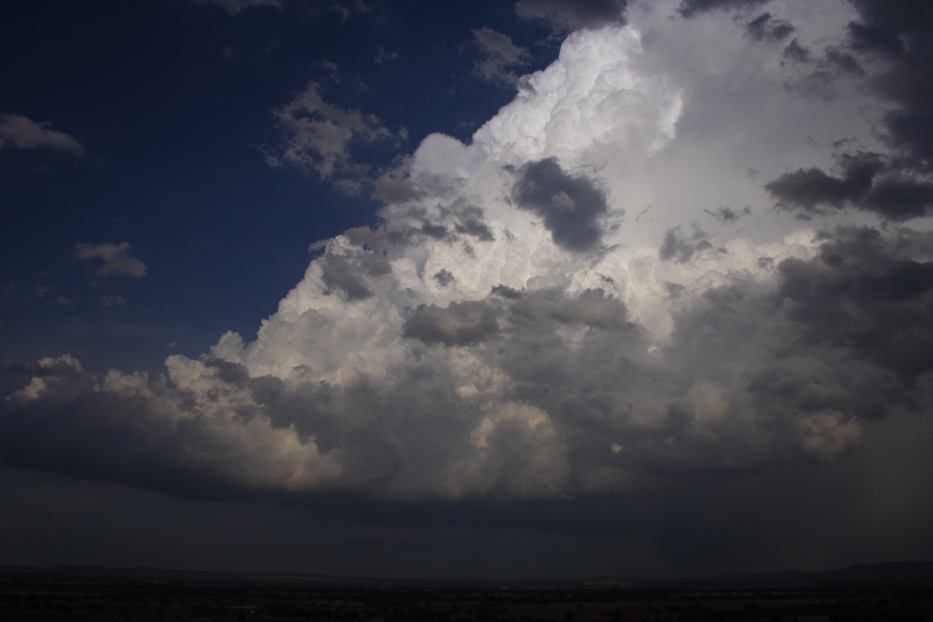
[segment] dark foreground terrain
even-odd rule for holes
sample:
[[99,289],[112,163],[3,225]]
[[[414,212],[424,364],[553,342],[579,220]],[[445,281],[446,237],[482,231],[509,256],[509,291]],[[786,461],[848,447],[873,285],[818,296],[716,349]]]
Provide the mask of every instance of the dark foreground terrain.
[[589,583],[493,583],[478,581],[427,582],[344,579],[306,575],[234,575],[141,569],[58,568],[52,569],[0,568],[0,620],[140,620],[264,620],[446,621],[451,620],[554,620],[697,621],[701,620],[890,621],[933,620],[933,564],[858,566],[830,573],[789,573],[708,579],[602,581]]

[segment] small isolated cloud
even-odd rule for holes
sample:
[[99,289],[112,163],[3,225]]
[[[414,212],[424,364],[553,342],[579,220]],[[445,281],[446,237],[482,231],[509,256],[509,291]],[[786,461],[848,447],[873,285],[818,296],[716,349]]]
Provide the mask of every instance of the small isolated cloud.
[[125,306],[127,302],[126,298],[118,294],[114,295],[106,294],[100,297],[99,303],[102,308],[106,308],[121,307]]
[[398,52],[389,50],[381,45],[379,45],[373,59],[374,65],[381,67],[392,61],[397,60],[399,56]]
[[707,214],[722,223],[729,223],[738,221],[743,217],[751,214],[751,209],[747,205],[740,209],[734,209],[728,206],[721,206],[714,210],[708,209],[704,210]]
[[369,177],[370,168],[353,160],[351,149],[354,144],[385,141],[393,137],[393,132],[388,129],[377,116],[338,106],[325,100],[317,83],[311,82],[304,90],[287,103],[273,110],[273,114],[280,133],[280,140],[277,144],[264,146],[262,150],[267,163],[273,167],[293,167],[303,171],[317,174],[322,180],[331,181],[339,189],[352,194],[358,194],[363,188],[363,181]]
[[519,77],[511,69],[525,65],[531,57],[527,49],[517,45],[506,35],[491,28],[484,27],[473,30],[473,44],[480,53],[480,58],[474,66],[474,73],[483,80],[511,85],[517,84]]
[[81,155],[85,152],[83,146],[73,137],[65,133],[51,129],[50,124],[42,122],[38,123],[22,115],[0,113],[0,149],[8,147],[23,149],[51,148],[70,152],[76,155]]
[[223,9],[231,16],[239,14],[243,10],[253,7],[268,7],[281,10],[283,4],[283,0],[193,0],[198,4],[210,4],[218,6]]
[[139,259],[132,255],[132,246],[126,242],[117,244],[113,243],[90,244],[78,242],[75,248],[75,257],[80,260],[100,260],[101,263],[97,270],[97,274],[101,276],[127,276],[138,278],[145,276],[147,272],[147,266]]

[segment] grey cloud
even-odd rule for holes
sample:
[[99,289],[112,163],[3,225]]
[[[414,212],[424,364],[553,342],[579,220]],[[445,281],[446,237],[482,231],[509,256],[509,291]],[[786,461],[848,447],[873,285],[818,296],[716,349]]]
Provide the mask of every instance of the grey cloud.
[[322,267],[322,279],[325,286],[330,290],[341,290],[348,301],[363,300],[374,295],[365,282],[365,276],[377,278],[391,273],[391,264],[382,256],[372,252],[361,252],[351,258],[330,254],[324,255]]
[[0,362],[0,375],[9,375],[28,376],[40,378],[64,376],[76,376],[82,374],[82,367],[73,357],[67,355],[58,357],[44,357],[33,363],[13,362]]
[[493,337],[499,330],[498,316],[499,310],[483,301],[452,302],[448,307],[444,308],[433,305],[419,305],[414,314],[404,323],[403,334],[406,338],[419,340],[427,344],[443,344],[449,346],[463,346],[477,343]]
[[541,19],[549,21],[559,26],[571,29],[598,27],[607,24],[624,23],[627,0],[519,0],[515,6],[515,11],[520,17],[534,19]]
[[599,288],[585,290],[576,297],[570,297],[561,292],[553,290],[540,290],[516,296],[513,290],[499,286],[493,289],[493,293],[512,301],[509,306],[510,318],[513,322],[524,324],[533,324],[542,320],[548,320],[563,324],[580,325],[604,331],[616,331],[631,328],[625,305],[620,301]]
[[801,169],[778,177],[765,185],[765,189],[777,200],[780,207],[795,211],[804,216],[821,213],[821,208],[826,206],[838,209],[849,206],[873,212],[886,219],[898,221],[925,215],[933,208],[933,184],[904,176],[875,154],[857,153],[842,156],[840,176],[833,176],[818,168]]
[[785,48],[783,54],[784,57],[796,63],[805,63],[809,62],[811,58],[811,54],[809,50],[798,42],[797,39],[793,39]]
[[784,40],[794,32],[794,26],[785,20],[775,19],[770,12],[765,12],[754,19],[747,24],[747,33],[754,39],[761,41],[777,41]]
[[380,255],[401,247],[411,247],[422,243],[427,239],[448,243],[462,242],[467,243],[466,236],[477,242],[488,242],[496,240],[493,231],[485,219],[484,213],[481,208],[462,202],[456,202],[450,205],[441,206],[428,210],[418,205],[391,205],[383,208],[383,216],[392,215],[386,222],[374,228],[360,227],[346,230],[343,235],[352,244]]
[[885,114],[884,127],[891,149],[906,170],[930,171],[933,166],[933,67],[933,48],[928,44],[933,36],[933,10],[926,0],[905,0],[901,2],[887,2],[876,0],[851,0],[860,18],[849,25],[850,45],[857,53],[873,58],[880,69],[871,76],[870,83],[877,93],[893,105],[893,109]]
[[409,203],[422,197],[422,192],[415,188],[408,177],[409,161],[403,158],[392,166],[385,170],[378,178],[375,183],[372,196],[382,202],[388,204]]
[[878,181],[864,197],[860,204],[866,209],[875,212],[893,220],[904,220],[909,218],[925,216],[933,210],[933,184],[903,177],[891,176]]
[[[612,490],[631,477],[676,478],[774,469],[804,454],[818,460],[834,460],[861,442],[866,421],[917,408],[931,398],[925,378],[933,368],[933,270],[929,261],[930,235],[904,230],[886,232],[863,229],[826,233],[818,257],[782,261],[771,285],[737,273],[730,285],[677,296],[671,339],[651,353],[646,333],[630,317],[623,303],[599,288],[581,291],[493,289],[488,299],[419,306],[401,329],[411,341],[452,347],[472,345],[467,357],[509,377],[492,404],[475,400],[445,348],[415,348],[416,357],[379,378],[363,376],[344,385],[315,381],[313,374],[297,367],[289,378],[251,376],[239,364],[215,358],[169,360],[169,380],[135,375],[70,371],[55,363],[0,405],[0,458],[4,463],[122,481],[175,494],[241,496],[252,491],[286,491],[295,472],[306,474],[298,492],[354,491],[365,496],[544,497]],[[317,449],[290,454],[270,454],[292,430]],[[380,272],[377,256],[368,271],[358,257],[342,258],[361,279]],[[316,314],[309,312],[295,325],[299,335],[315,331]]]
[[705,212],[712,217],[722,223],[729,223],[738,221],[743,217],[751,214],[751,210],[749,206],[746,206],[740,209],[736,209],[726,206],[721,206],[713,210],[706,209]]
[[84,148],[74,137],[59,131],[52,129],[48,123],[38,123],[22,115],[0,113],[0,150],[9,146],[21,149],[27,149],[48,148],[71,152],[76,155],[84,154]]
[[444,239],[448,237],[448,229],[444,226],[425,222],[421,225],[420,230],[421,232],[429,237],[436,239]]
[[681,227],[677,226],[667,230],[659,251],[659,257],[666,261],[686,262],[703,251],[713,247],[708,239],[708,234],[695,226],[689,235],[684,233]]
[[768,2],[768,0],[682,0],[679,10],[682,16],[690,18],[708,11],[721,10],[752,9],[756,8]]
[[483,219],[484,215],[482,209],[474,206],[468,206],[461,211],[459,220],[456,225],[457,232],[471,236],[480,241],[494,241],[495,238],[492,231],[489,226]]
[[509,299],[518,299],[520,298],[525,294],[521,291],[502,284],[491,287],[491,295],[494,295]]
[[931,235],[903,229],[892,242],[873,229],[842,229],[829,237],[818,258],[811,261],[787,260],[780,265],[781,283],[778,293],[787,303],[787,315],[803,329],[809,339],[849,348],[872,363],[911,379],[933,367],[933,262],[913,258],[917,247],[933,243]]
[[606,193],[587,177],[568,175],[554,157],[524,164],[516,173],[517,178],[512,190],[512,197],[518,206],[539,215],[550,232],[555,243],[568,250],[579,252],[590,250],[599,244],[602,234],[600,220],[607,212]]
[[453,274],[449,271],[445,269],[441,269],[441,270],[435,273],[433,277],[436,282],[442,287],[446,287],[452,283],[456,280]]
[[527,64],[531,57],[527,49],[513,43],[510,37],[489,27],[473,29],[473,43],[480,54],[480,58],[474,66],[474,73],[482,79],[488,81],[512,85],[517,83],[518,77],[511,69]]
[[358,194],[370,183],[371,171],[368,167],[355,161],[351,152],[354,145],[390,140],[394,135],[377,116],[342,107],[325,100],[317,83],[311,81],[304,90],[287,103],[274,109],[272,113],[280,134],[280,141],[276,144],[263,146],[261,150],[267,163],[274,168],[288,166],[316,174],[323,180],[332,181],[336,187],[350,194]]
[[97,270],[97,274],[103,276],[128,276],[138,278],[145,276],[147,272],[147,266],[139,259],[132,254],[132,247],[128,242],[92,244],[77,242],[74,253],[76,258],[83,261],[90,260],[100,260],[101,264]]

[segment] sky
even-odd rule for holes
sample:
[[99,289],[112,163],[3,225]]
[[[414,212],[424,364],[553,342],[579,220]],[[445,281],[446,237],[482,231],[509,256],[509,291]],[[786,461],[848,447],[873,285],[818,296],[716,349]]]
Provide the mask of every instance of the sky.
[[79,3],[40,0],[6,7],[0,25],[0,199],[4,220],[0,254],[0,564],[129,566],[399,577],[565,577],[702,575],[933,558],[933,177],[933,6],[924,0],[533,0],[437,3],[375,0],[165,0]]

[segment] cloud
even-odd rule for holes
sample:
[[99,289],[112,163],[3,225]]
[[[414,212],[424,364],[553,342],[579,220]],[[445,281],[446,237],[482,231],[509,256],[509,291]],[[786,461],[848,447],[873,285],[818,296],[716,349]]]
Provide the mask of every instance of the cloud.
[[699,253],[712,248],[707,234],[696,226],[690,235],[685,235],[679,226],[671,228],[667,231],[659,251],[659,256],[662,260],[671,261],[686,262]]
[[907,158],[907,165],[911,168],[929,172],[933,166],[933,130],[930,123],[933,118],[933,97],[930,86],[933,82],[933,52],[925,43],[933,34],[929,4],[919,0],[910,0],[900,3],[886,3],[875,0],[852,0],[860,18],[849,26],[851,43],[855,50],[873,58],[881,67],[873,77],[872,83],[878,94],[894,107],[884,115],[883,121],[891,147],[901,158]]
[[[878,121],[885,135],[885,153],[849,153],[839,158],[839,175],[832,175],[817,167],[799,169],[775,179],[766,186],[782,206],[808,217],[820,212],[819,206],[836,208],[851,207],[871,212],[891,221],[903,221],[928,215],[933,205],[933,185],[929,177],[933,160],[933,134],[929,132],[933,102],[929,89],[933,82],[933,57],[928,46],[916,44],[933,35],[927,3],[910,1],[894,5],[873,0],[852,0],[858,16],[848,24],[847,48],[832,46],[827,48],[819,73],[823,82],[835,75],[867,76],[867,83],[885,103],[886,111]],[[788,56],[804,63],[811,55],[800,45],[786,50]]]
[[267,164],[273,167],[287,166],[317,174],[321,180],[330,181],[351,194],[358,194],[370,171],[369,167],[354,161],[351,150],[356,144],[375,143],[391,140],[393,134],[378,117],[351,109],[346,109],[330,103],[323,98],[319,85],[311,81],[304,90],[287,103],[273,110],[273,115],[280,134],[280,142],[262,147]]
[[[126,482],[178,495],[298,501],[322,495],[398,504],[497,499],[506,501],[619,499],[651,525],[716,491],[727,515],[748,505],[725,501],[791,481],[860,487],[877,451],[903,430],[925,427],[933,400],[933,242],[925,222],[900,215],[918,213],[927,180],[918,163],[876,136],[868,111],[880,95],[862,87],[872,74],[847,73],[836,100],[808,97],[787,84],[806,69],[783,61],[784,45],[764,45],[747,34],[748,20],[710,10],[700,21],[670,18],[681,2],[629,5],[626,23],[578,30],[567,37],[554,64],[521,80],[516,95],[466,142],[434,133],[378,176],[383,202],[374,226],[354,228],[316,244],[308,269],[250,340],[230,331],[200,356],[170,356],[158,374],[82,367],[66,374],[37,373],[0,403],[0,460],[5,464]],[[388,130],[372,117],[326,103],[315,86],[282,108],[284,136],[279,154],[325,178],[363,180],[348,151],[355,140],[383,140]],[[850,35],[847,25],[856,14],[843,11],[814,20],[810,3],[774,7],[816,59]],[[917,452],[909,461],[919,473],[926,464]],[[335,144],[321,137],[350,127]],[[653,205],[639,220],[624,215]]]
[[382,67],[388,63],[392,62],[398,59],[399,53],[395,51],[387,50],[383,45],[379,45],[373,59],[373,63],[375,66]]
[[516,13],[522,18],[543,19],[560,26],[571,29],[597,27],[608,24],[620,24],[624,21],[624,17],[627,1],[623,0],[519,0],[515,6]]
[[532,211],[542,217],[544,224],[551,233],[555,242],[565,248],[575,251],[589,250],[599,243],[602,233],[599,221],[607,212],[606,196],[603,190],[584,177],[567,175],[554,157],[524,164],[516,173],[516,181],[512,191],[513,199],[519,207]]
[[116,294],[105,294],[100,297],[99,302],[100,306],[103,308],[122,307],[126,305],[127,301],[122,295]]
[[706,209],[703,211],[721,223],[727,223],[739,221],[742,218],[751,214],[751,209],[748,205],[740,209],[736,209],[726,206],[721,206],[713,210]]
[[497,319],[498,312],[495,307],[479,301],[452,302],[448,307],[442,308],[432,305],[419,305],[413,316],[406,321],[403,327],[403,333],[405,337],[417,339],[427,344],[438,343],[450,346],[461,346],[473,344],[493,337],[499,330]]
[[682,16],[690,18],[706,12],[721,10],[749,10],[761,6],[770,0],[682,0],[679,9]]
[[97,270],[97,274],[101,276],[127,276],[138,278],[145,276],[147,272],[147,266],[139,259],[132,255],[132,248],[129,242],[92,244],[77,242],[74,253],[76,258],[83,261],[90,260],[100,260],[101,263]]
[[527,64],[531,57],[527,49],[513,43],[510,37],[489,27],[483,27],[473,30],[473,44],[478,50],[480,57],[474,65],[474,73],[483,80],[510,85],[516,84],[519,78],[511,69]]
[[283,8],[284,0],[192,0],[199,4],[212,4],[221,8],[232,16],[238,15],[240,12],[253,7],[267,7],[280,10]]
[[747,24],[747,32],[753,39],[761,41],[781,41],[792,35],[795,29],[789,21],[774,18],[770,12],[764,12]]
[[35,364],[25,363],[8,363],[0,362],[0,374],[28,376],[35,378],[42,378],[56,376],[74,376],[83,372],[80,362],[75,358],[68,354],[56,357],[42,357]]
[[840,176],[831,175],[818,168],[799,169],[781,176],[767,183],[765,187],[777,200],[780,207],[796,211],[804,217],[820,213],[822,207],[841,208],[850,206],[873,212],[888,220],[899,221],[923,216],[933,210],[933,183],[920,179],[906,176],[886,163],[879,155],[870,153],[843,154],[840,160]]
[[69,135],[59,131],[51,129],[49,123],[37,123],[22,115],[0,113],[0,150],[9,146],[20,149],[27,149],[48,148],[71,152],[76,155],[83,155],[85,149],[76,139]]

